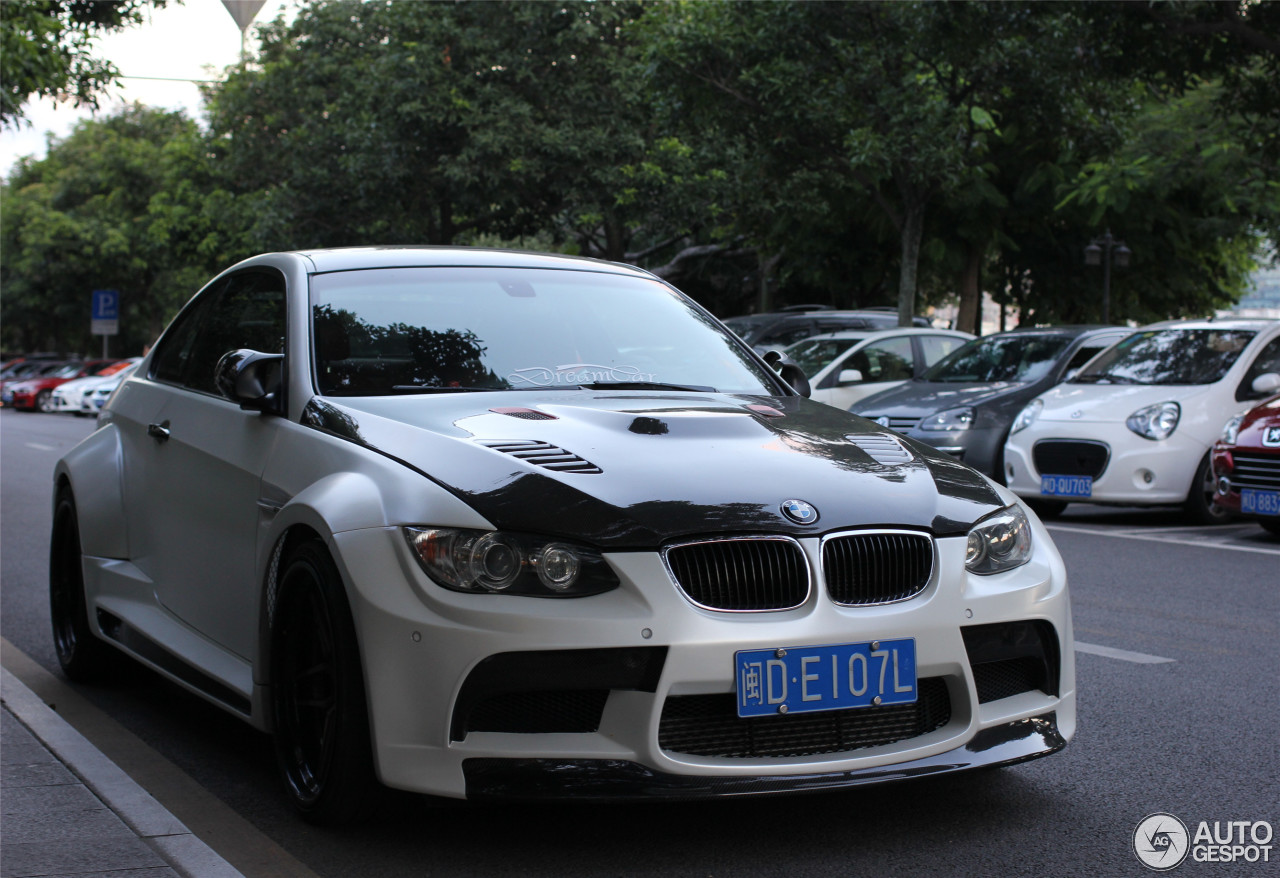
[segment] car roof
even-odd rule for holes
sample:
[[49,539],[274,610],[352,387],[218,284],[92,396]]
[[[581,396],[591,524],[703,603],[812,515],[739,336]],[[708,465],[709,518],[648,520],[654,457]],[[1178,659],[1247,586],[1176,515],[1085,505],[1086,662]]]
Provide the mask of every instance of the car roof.
[[524,251],[463,247],[425,246],[370,246],[293,251],[293,254],[309,260],[314,273],[374,268],[411,267],[509,267],[554,269],[605,272],[654,279],[656,275],[631,265],[595,259]]
[[1181,328],[1190,329],[1257,329],[1280,325],[1280,319],[1272,318],[1239,318],[1234,317],[1225,319],[1199,319],[1162,321],[1139,327],[1133,331],[1160,329],[1177,329]]
[[882,336],[909,334],[943,334],[960,338],[973,338],[972,334],[957,330],[915,326],[907,327],[898,326],[884,329],[852,329],[816,334],[792,343],[797,345],[806,342],[830,340],[838,341],[842,340],[857,341]]

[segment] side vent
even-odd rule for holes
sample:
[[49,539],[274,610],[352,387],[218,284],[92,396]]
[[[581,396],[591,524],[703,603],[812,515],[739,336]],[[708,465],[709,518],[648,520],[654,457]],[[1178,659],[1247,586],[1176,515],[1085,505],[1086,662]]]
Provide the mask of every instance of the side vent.
[[495,450],[512,456],[533,465],[559,472],[582,474],[599,474],[603,471],[595,465],[577,455],[549,443],[531,440],[521,441],[485,441],[480,444]]
[[898,465],[907,463],[913,460],[913,455],[899,441],[892,437],[879,435],[847,435],[846,439],[852,444],[864,452],[875,461],[883,465]]

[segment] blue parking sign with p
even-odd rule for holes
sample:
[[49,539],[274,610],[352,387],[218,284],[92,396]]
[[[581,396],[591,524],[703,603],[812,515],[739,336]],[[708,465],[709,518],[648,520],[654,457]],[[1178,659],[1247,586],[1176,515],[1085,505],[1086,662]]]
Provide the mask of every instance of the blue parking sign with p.
[[115,290],[94,290],[92,298],[92,320],[119,320],[119,292]]

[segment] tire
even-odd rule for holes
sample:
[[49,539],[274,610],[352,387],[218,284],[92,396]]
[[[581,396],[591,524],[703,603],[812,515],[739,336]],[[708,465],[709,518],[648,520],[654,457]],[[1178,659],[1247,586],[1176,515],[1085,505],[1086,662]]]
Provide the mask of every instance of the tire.
[[35,409],[44,413],[52,413],[54,410],[52,398],[52,389],[40,390],[36,397],[34,404]]
[[366,695],[353,620],[339,573],[325,548],[317,542],[307,542],[292,550],[283,563],[271,639],[272,675],[271,694],[277,762],[287,796],[304,819],[316,825],[337,825],[351,822],[370,804],[379,787],[374,774]]
[[1193,523],[1201,525],[1214,525],[1226,523],[1231,517],[1228,511],[1218,506],[1213,500],[1215,492],[1210,453],[1206,453],[1196,470],[1189,493],[1183,505],[1186,517]]
[[1068,505],[1066,501],[1035,499],[1024,499],[1025,504],[1035,512],[1040,519],[1045,520],[1049,520],[1054,519],[1061,515]]
[[1273,536],[1280,537],[1280,519],[1269,519],[1258,521],[1259,525],[1265,530]]
[[70,489],[64,487],[59,489],[56,495],[49,564],[50,606],[53,639],[58,659],[65,675],[74,682],[96,682],[105,678],[115,658],[115,651],[94,634],[89,624],[83,578],[82,557],[75,501]]

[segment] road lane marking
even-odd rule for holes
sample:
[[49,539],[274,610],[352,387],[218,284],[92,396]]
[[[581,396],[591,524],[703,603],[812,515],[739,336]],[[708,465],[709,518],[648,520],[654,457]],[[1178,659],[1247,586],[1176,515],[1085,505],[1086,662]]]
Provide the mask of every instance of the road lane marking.
[[1249,552],[1274,555],[1280,555],[1280,547],[1274,548],[1234,545],[1214,540],[1207,536],[1200,540],[1161,536],[1162,531],[1151,531],[1143,533],[1128,531],[1119,532],[1054,524],[1046,526],[1052,531],[1057,531],[1146,541]]
[[37,443],[28,442],[23,444],[27,447],[42,451],[50,451],[55,450],[55,447]]
[[1168,658],[1099,645],[1075,641],[1074,645],[1075,651],[1142,664],[1150,664],[1173,663],[1175,659]]

